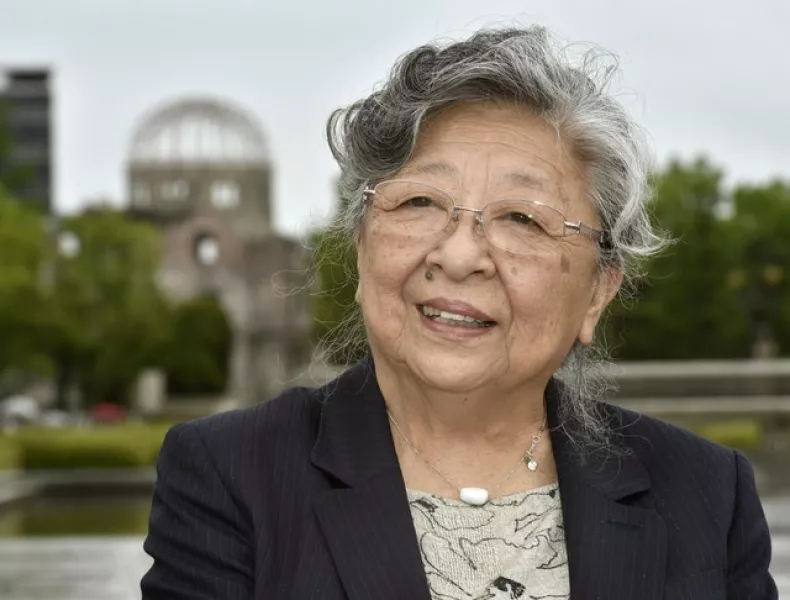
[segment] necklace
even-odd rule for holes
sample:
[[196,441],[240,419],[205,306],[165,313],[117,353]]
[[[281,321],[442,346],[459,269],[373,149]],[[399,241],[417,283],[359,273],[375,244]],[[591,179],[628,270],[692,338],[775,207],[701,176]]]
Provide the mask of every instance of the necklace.
[[407,438],[388,408],[387,414],[394,427],[407,447],[437,475],[458,491],[459,498],[468,505],[481,506],[486,504],[493,493],[503,486],[513,475],[521,464],[525,463],[528,470],[534,472],[539,468],[534,456],[534,452],[545,430],[547,423],[545,415],[542,424],[532,437],[529,449],[525,452],[507,475],[491,492],[484,488],[472,487],[460,487],[448,478],[428,461]]

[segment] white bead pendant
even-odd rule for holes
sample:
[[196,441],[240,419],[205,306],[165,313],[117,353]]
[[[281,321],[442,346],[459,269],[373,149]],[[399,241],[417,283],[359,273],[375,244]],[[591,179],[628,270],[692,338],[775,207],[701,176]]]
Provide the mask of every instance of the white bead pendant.
[[489,495],[488,491],[482,488],[466,487],[459,490],[460,499],[467,504],[475,506],[481,506],[487,503],[489,499]]

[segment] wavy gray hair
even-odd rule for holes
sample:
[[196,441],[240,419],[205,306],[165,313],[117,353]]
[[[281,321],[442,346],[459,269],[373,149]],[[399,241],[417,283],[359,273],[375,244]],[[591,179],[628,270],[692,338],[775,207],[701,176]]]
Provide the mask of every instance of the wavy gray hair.
[[[576,62],[569,57],[569,47],[561,47],[543,27],[536,27],[481,30],[465,40],[442,45],[437,43],[420,46],[399,59],[384,84],[369,96],[333,113],[327,123],[328,144],[341,169],[339,184],[341,196],[347,199],[335,224],[335,233],[351,240],[360,232],[366,212],[361,193],[365,186],[394,174],[410,159],[426,118],[451,105],[472,101],[504,101],[528,107],[554,127],[589,174],[589,193],[597,208],[603,229],[608,232],[611,249],[601,251],[599,266],[619,268],[623,272],[627,290],[639,271],[639,263],[661,250],[665,240],[652,228],[646,204],[649,197],[648,174],[652,163],[645,135],[621,104],[607,91],[618,63],[611,54],[594,48],[586,50]],[[563,381],[562,422],[576,421],[576,444],[589,450],[607,441],[609,428],[598,409],[598,400],[609,387],[605,374],[606,354],[600,347],[575,344],[557,375]],[[363,342],[364,332],[357,314],[353,323],[343,323],[345,344]]]

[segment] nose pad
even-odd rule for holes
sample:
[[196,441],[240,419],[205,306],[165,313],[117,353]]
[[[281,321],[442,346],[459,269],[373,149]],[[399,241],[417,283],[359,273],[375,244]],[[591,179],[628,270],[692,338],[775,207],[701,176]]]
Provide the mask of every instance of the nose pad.
[[462,211],[473,213],[474,223],[474,227],[478,234],[484,234],[483,221],[483,215],[482,211],[465,207],[460,207],[456,206],[451,215],[450,222],[453,226],[454,229],[460,221],[460,215]]

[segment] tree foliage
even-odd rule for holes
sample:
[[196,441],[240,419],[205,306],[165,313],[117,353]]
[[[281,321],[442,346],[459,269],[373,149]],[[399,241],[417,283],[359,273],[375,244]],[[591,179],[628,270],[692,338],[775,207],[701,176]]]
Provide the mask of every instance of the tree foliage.
[[2,334],[0,345],[0,374],[13,367],[18,368],[33,367],[39,357],[37,352],[48,331],[47,299],[41,288],[40,282],[47,255],[47,243],[46,232],[38,214],[12,199],[0,183],[0,265],[0,330]]
[[790,192],[787,185],[773,183],[766,186],[738,186],[729,194],[723,189],[723,173],[704,158],[690,163],[672,162],[654,178],[655,196],[652,208],[657,222],[674,236],[676,243],[646,266],[648,275],[635,302],[614,305],[606,325],[606,337],[615,357],[625,359],[737,358],[752,356],[760,328],[776,338],[779,353],[790,354],[786,333],[790,315],[782,314],[782,298],[787,298],[788,239],[789,231]]
[[763,186],[747,185],[739,186],[734,193],[734,214],[727,224],[729,228],[729,241],[740,259],[730,278],[731,289],[739,296],[741,306],[749,317],[749,328],[752,339],[768,334],[775,339],[779,353],[790,356],[790,183],[775,181]]
[[356,247],[339,220],[347,200],[339,197],[338,209],[331,225],[325,229],[314,231],[310,237],[310,246],[314,249],[312,257],[312,270],[316,275],[318,287],[313,306],[314,322],[314,339],[327,353],[328,361],[337,364],[346,364],[358,361],[365,354],[366,349],[361,339],[360,321],[361,317],[355,298],[358,282]]
[[166,302],[156,286],[156,273],[160,256],[159,234],[151,226],[129,219],[121,212],[111,209],[98,209],[64,220],[60,228],[60,236],[72,236],[80,246],[74,252],[55,252],[52,271],[52,329],[48,350],[60,377],[69,383],[74,375],[88,403],[108,401],[124,401],[138,373],[145,367],[156,362],[166,341],[170,312]]
[[174,308],[160,291],[155,281],[160,259],[160,234],[151,226],[129,218],[113,208],[93,210],[63,220],[54,231],[46,227],[42,216],[13,199],[0,189],[0,267],[0,376],[29,370],[55,379],[59,405],[64,406],[67,389],[77,387],[86,406],[101,402],[126,403],[137,377],[145,367],[165,368],[172,393],[209,394],[222,392],[227,384],[232,333],[225,312],[214,298],[201,298]]
[[175,395],[191,395],[216,394],[225,391],[229,377],[229,360],[233,336],[232,328],[226,313],[219,301],[211,296],[204,296],[180,305],[175,311],[170,342],[164,360],[167,375],[168,393]]

